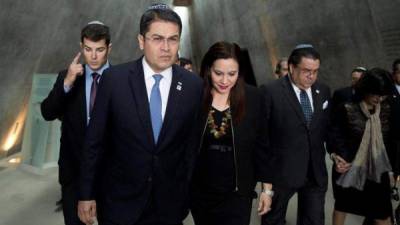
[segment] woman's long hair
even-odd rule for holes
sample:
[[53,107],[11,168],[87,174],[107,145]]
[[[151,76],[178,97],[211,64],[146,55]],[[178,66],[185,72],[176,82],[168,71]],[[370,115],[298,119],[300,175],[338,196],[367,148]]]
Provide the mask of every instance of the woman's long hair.
[[211,68],[216,60],[221,59],[234,59],[238,63],[239,67],[238,78],[235,84],[230,91],[229,96],[229,101],[232,114],[233,121],[235,124],[239,123],[244,116],[245,112],[245,101],[244,78],[244,73],[243,75],[241,52],[240,48],[237,44],[233,43],[225,42],[217,42],[211,46],[207,52],[204,56],[201,64],[200,75],[204,79],[203,86],[203,111],[206,115],[209,110],[212,103],[213,98],[211,94],[212,86],[211,72]]

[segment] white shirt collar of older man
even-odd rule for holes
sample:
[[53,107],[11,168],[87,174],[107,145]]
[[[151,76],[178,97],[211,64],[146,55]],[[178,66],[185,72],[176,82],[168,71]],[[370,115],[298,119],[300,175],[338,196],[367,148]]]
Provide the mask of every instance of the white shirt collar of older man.
[[400,94],[400,85],[399,84],[395,84],[395,86],[397,90],[398,94]]
[[[300,104],[300,95],[301,89],[292,81],[291,76],[292,75],[288,74],[289,79],[291,84],[293,88],[297,98]],[[313,99],[312,95],[312,91],[311,87],[305,90],[310,101],[311,107],[314,112]]]
[[162,118],[164,119],[165,114],[166,110],[166,105],[167,107],[169,93],[172,81],[172,66],[159,73],[154,72],[153,70],[147,62],[144,56],[142,60],[142,61],[144,76],[146,87],[148,99],[149,103],[150,101],[151,90],[155,82],[153,75],[158,74],[162,75],[163,78],[160,80],[160,84],[159,86],[161,95],[162,105]]

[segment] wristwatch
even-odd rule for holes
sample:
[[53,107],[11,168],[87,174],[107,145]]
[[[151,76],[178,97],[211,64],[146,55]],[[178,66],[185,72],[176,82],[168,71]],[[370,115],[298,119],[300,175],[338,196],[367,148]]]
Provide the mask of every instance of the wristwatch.
[[262,193],[264,193],[272,198],[274,195],[274,191],[269,189],[264,189],[263,188]]

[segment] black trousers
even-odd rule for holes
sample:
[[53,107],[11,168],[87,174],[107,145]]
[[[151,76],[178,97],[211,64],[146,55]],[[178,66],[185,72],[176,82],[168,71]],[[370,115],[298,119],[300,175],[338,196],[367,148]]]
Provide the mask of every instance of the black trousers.
[[252,205],[252,197],[248,197],[240,196],[236,194],[231,194],[222,198],[218,197],[214,198],[209,196],[206,197],[202,196],[192,196],[191,212],[194,220],[195,225],[249,225],[250,221],[250,217]]
[[125,224],[117,223],[106,218],[100,216],[99,214],[100,217],[98,221],[99,225],[183,225],[183,223],[174,224],[162,222],[159,221],[159,217],[156,212],[157,211],[154,206],[152,194],[149,199],[143,212],[138,220],[132,224]]
[[122,224],[113,222],[111,221],[103,220],[100,222],[99,220],[99,225],[182,225],[182,223],[176,224],[165,224],[157,222],[152,222],[146,223],[148,222],[142,222],[140,221],[136,223],[132,224]]
[[85,224],[81,222],[78,216],[77,206],[78,204],[78,185],[75,183],[68,183],[70,184],[63,185],[61,186],[62,196],[62,206],[64,218],[65,225],[85,225]]
[[292,196],[297,192],[298,196],[298,204],[297,221],[297,225],[324,225],[324,211],[325,199],[326,187],[319,187],[316,183],[311,181],[307,181],[303,187],[297,189],[274,186],[274,190],[275,194],[272,200],[271,211],[266,214],[262,217],[262,225],[284,225],[288,203]]

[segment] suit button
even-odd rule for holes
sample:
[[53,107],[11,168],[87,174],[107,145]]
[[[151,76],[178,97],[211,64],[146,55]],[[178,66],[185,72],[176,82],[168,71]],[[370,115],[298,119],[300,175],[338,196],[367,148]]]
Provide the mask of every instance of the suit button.
[[148,177],[147,181],[150,182],[152,182],[152,177],[150,177],[152,176]]

